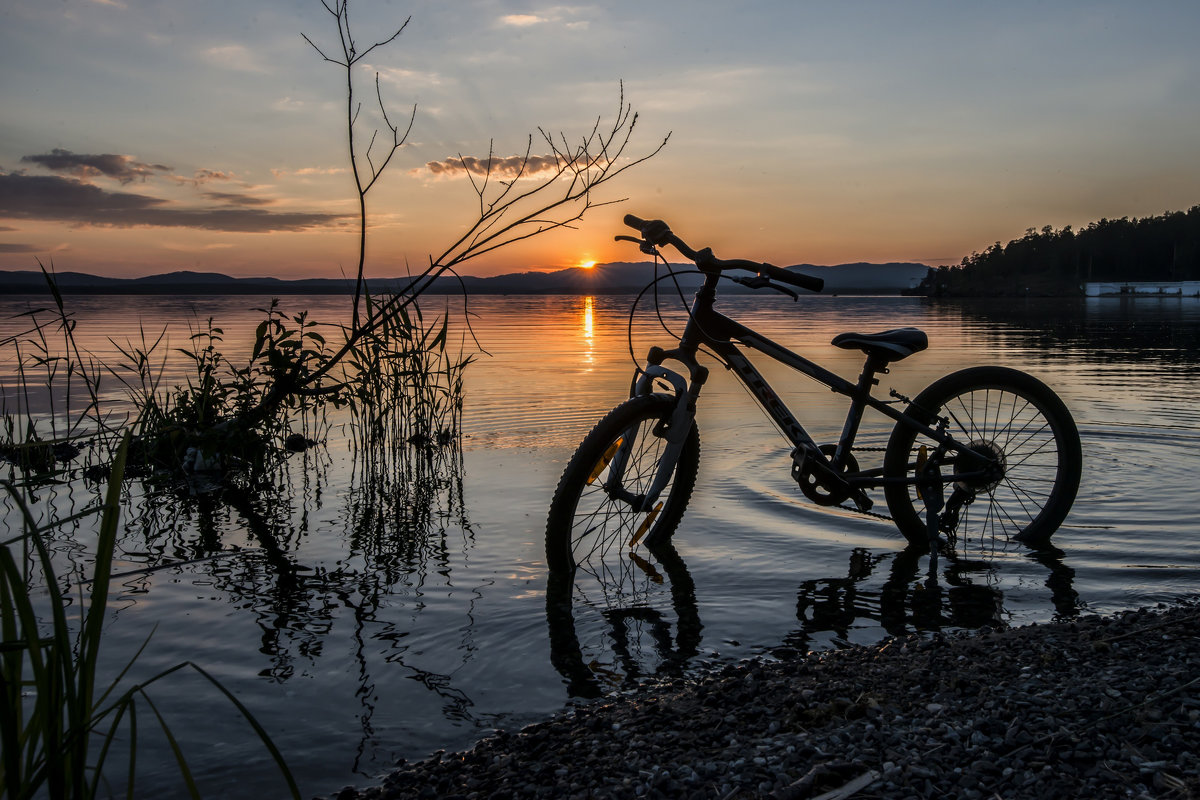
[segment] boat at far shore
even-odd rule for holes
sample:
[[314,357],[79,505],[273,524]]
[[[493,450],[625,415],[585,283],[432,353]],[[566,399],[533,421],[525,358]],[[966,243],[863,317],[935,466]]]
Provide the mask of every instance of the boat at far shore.
[[1085,284],[1085,297],[1131,297],[1135,296],[1170,297],[1200,297],[1200,281],[1125,281],[1121,282],[1090,282]]

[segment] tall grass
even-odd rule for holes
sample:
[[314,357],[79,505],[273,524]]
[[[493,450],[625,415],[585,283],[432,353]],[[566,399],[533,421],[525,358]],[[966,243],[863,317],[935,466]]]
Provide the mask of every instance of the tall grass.
[[104,367],[91,356],[81,352],[74,334],[76,321],[67,310],[52,276],[42,267],[54,306],[31,309],[16,316],[27,325],[25,330],[0,340],[0,351],[11,351],[15,386],[0,387],[0,460],[6,460],[18,466],[25,475],[44,481],[57,477],[62,465],[75,459],[90,439],[104,436],[115,447],[122,421],[101,406],[100,395]]
[[[404,309],[387,317],[372,337],[355,345],[347,361],[343,379],[352,390],[345,395],[355,419],[356,444],[364,451],[380,442],[406,442],[419,447],[445,445],[461,433],[463,373],[473,358],[450,350],[447,315],[427,324],[416,305],[412,316]],[[369,319],[385,303],[368,296],[367,305]]]
[[[347,500],[352,548],[368,554],[403,551],[411,559],[452,521],[463,525],[461,433],[464,371],[473,359],[451,346],[446,315],[427,322],[415,305],[412,316],[403,309],[378,327],[378,341],[354,348],[346,365],[358,390],[350,396],[352,465],[354,472]],[[366,297],[368,319],[389,300]]]
[[[247,497],[263,497],[289,491],[276,480],[297,436],[302,450],[314,444],[312,420],[329,404],[349,409],[354,484],[349,491],[351,545],[367,556],[422,548],[456,511],[462,515],[460,438],[464,370],[472,359],[450,348],[447,317],[427,322],[415,305],[390,311],[368,295],[365,315],[376,324],[365,337],[344,326],[321,326],[303,313],[285,316],[274,302],[266,309],[249,356],[238,363],[224,355],[224,331],[210,319],[192,325],[186,346],[168,354],[165,333],[139,329],[132,341],[111,342],[121,355],[117,363],[102,363],[76,342],[76,322],[47,273],[53,304],[22,314],[23,331],[0,342],[17,385],[7,387],[0,408],[0,462],[9,462],[0,490],[8,506],[0,569],[0,794],[15,799],[39,796],[81,798],[106,794],[117,784],[134,797],[139,741],[146,741],[148,727],[171,751],[186,795],[201,793],[181,743],[153,698],[155,686],[182,669],[196,673],[237,708],[278,766],[291,797],[300,794],[281,754],[245,706],[200,666],[187,661],[134,684],[129,678],[147,639],[109,684],[97,685],[101,646],[111,570],[119,532],[122,482],[137,474],[182,487],[147,494],[142,509],[202,490],[214,508]],[[89,476],[103,476],[104,499],[59,514],[36,499],[55,484],[74,484],[83,473],[69,462],[88,444]],[[86,569],[56,574],[54,556],[76,528],[96,532],[95,555]],[[278,413],[255,417],[272,386],[323,370],[320,380],[278,404]],[[220,466],[212,485],[201,490],[186,480],[187,468],[201,460]],[[170,355],[192,365],[182,383],[164,386],[162,365]],[[333,370],[325,337],[329,329],[353,346]],[[126,392],[122,409],[104,405],[102,389],[115,380]],[[285,539],[261,525],[264,550],[288,549]],[[297,422],[304,434],[290,434]]]
[[[197,672],[236,707],[277,763],[292,798],[301,796],[281,753],[245,705],[202,668],[191,662],[181,663],[137,684],[121,686],[145,645],[140,648],[110,684],[101,686],[97,682],[112,563],[119,524],[121,487],[129,443],[127,434],[116,452],[103,502],[73,515],[75,519],[97,514],[100,519],[90,590],[84,603],[85,586],[78,585],[80,617],[68,616],[70,585],[64,588],[55,572],[47,538],[57,526],[74,519],[59,520],[43,526],[37,523],[20,488],[8,479],[0,482],[22,515],[23,533],[4,542],[0,554],[0,745],[0,785],[9,799],[20,800],[45,794],[53,798],[92,798],[100,794],[111,774],[108,759],[114,743],[124,731],[130,746],[127,763],[121,767],[129,797],[135,796],[139,703],[144,705],[169,745],[189,797],[201,796],[181,746],[147,689],[183,668]],[[37,602],[41,590],[45,592],[44,602]]]

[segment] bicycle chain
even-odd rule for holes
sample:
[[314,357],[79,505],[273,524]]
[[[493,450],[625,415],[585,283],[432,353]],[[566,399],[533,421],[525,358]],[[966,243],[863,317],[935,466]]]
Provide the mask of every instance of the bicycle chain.
[[872,511],[863,510],[851,505],[840,505],[835,507],[837,508],[865,516],[887,521],[894,522],[893,518],[887,515]]
[[[879,519],[891,522],[894,522],[893,518],[887,515],[872,511],[863,510],[854,505],[849,505],[844,504],[836,506],[837,508],[865,516]],[[850,452],[886,452],[887,447],[852,447]]]
[[[860,509],[856,506],[843,504],[836,506],[837,508],[862,515],[892,522],[894,522],[893,518],[887,515],[871,511],[867,511]],[[887,447],[852,447],[850,451],[869,452],[886,452]],[[976,498],[972,495],[963,501],[962,507],[969,506]]]

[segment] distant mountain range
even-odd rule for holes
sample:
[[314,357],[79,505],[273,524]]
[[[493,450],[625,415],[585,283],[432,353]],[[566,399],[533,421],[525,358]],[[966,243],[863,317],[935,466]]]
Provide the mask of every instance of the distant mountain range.
[[[110,278],[75,272],[57,272],[54,277],[61,294],[249,294],[272,295],[297,294],[352,294],[354,287],[353,279],[322,279],[236,278],[217,273],[182,271],[131,279]],[[639,292],[656,274],[651,262],[618,262],[598,265],[590,269],[572,268],[549,272],[526,272],[487,277],[463,276],[461,285],[456,277],[442,276],[426,292],[434,294],[456,294],[465,291],[475,294],[622,294]],[[919,263],[854,263],[834,266],[797,265],[786,269],[825,279],[824,294],[898,294],[919,284],[930,268]],[[46,294],[46,282],[40,271],[0,271],[0,294]],[[395,291],[409,284],[406,278],[370,279],[369,284],[372,292]],[[699,286],[700,276],[694,272],[677,278],[685,290]],[[752,291],[728,282],[721,291],[732,293]],[[661,285],[674,287],[669,278]],[[660,265],[658,275],[666,274]]]

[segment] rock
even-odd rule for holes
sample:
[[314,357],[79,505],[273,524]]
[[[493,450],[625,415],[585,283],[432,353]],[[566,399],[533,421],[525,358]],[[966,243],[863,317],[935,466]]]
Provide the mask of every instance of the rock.
[[409,764],[388,776],[381,787],[337,793],[336,800],[394,800],[428,796],[569,797],[807,798],[838,789],[868,797],[1083,797],[1111,800],[1130,797],[1187,796],[1200,782],[1200,676],[1200,637],[1195,636],[1200,607],[1183,602],[1175,608],[990,632],[983,636],[933,636],[716,669],[693,680],[609,698],[515,734],[500,732],[479,742],[471,752]]

